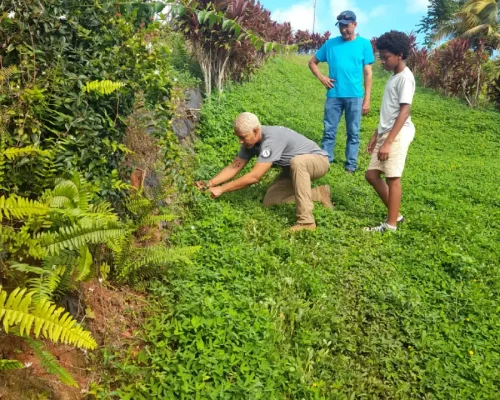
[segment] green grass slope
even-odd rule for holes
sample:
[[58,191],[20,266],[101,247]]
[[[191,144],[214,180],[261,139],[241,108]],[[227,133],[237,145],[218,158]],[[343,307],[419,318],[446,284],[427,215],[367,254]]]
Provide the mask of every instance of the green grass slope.
[[[376,123],[387,74],[376,70],[371,115],[362,119],[360,172],[352,176],[344,173],[345,128],[342,120],[335,153],[338,161],[318,184],[330,183],[335,207],[332,211],[315,206],[318,230],[291,235],[285,229],[294,223],[294,205],[282,205],[263,210],[260,203],[275,171],[255,186],[212,200],[203,194],[197,194],[186,226],[176,232],[174,239],[178,244],[203,246],[194,264],[173,272],[155,287],[156,311],[142,334],[148,344],[136,363],[121,370],[132,378],[120,389],[122,397],[176,399],[499,399],[500,375],[500,169],[500,113],[469,109],[462,103],[418,88],[412,112],[417,134],[409,152],[403,183],[404,190],[402,210],[408,221],[396,235],[363,233],[362,226],[381,222],[386,212],[363,176],[370,159],[364,150]],[[204,108],[198,146],[200,178],[209,178],[234,157],[239,146],[231,130],[233,118],[241,111],[255,112],[264,124],[285,125],[320,142],[325,91],[307,69],[307,57],[273,58],[249,83],[229,89],[220,105],[214,102]]]

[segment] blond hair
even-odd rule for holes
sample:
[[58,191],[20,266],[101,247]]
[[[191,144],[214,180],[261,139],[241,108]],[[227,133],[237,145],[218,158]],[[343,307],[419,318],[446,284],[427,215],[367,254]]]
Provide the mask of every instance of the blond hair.
[[240,133],[245,133],[249,132],[254,131],[255,128],[261,128],[260,122],[258,118],[255,114],[248,112],[243,112],[237,116],[234,122],[234,128],[235,132]]

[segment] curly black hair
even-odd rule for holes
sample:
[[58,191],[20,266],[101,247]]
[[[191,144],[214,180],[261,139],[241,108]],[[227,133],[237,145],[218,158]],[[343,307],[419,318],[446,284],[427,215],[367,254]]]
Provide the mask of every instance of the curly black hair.
[[380,36],[376,41],[376,46],[378,50],[386,50],[396,55],[402,55],[403,61],[410,55],[411,44],[409,36],[402,32],[392,30],[389,32],[387,32]]

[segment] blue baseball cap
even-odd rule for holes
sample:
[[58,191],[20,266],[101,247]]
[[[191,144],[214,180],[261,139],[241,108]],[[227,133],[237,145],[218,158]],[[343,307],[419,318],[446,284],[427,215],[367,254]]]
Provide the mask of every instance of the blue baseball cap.
[[356,22],[356,16],[354,12],[352,11],[347,10],[342,12],[337,16],[337,21],[336,25],[341,24],[347,25],[348,24],[354,22]]

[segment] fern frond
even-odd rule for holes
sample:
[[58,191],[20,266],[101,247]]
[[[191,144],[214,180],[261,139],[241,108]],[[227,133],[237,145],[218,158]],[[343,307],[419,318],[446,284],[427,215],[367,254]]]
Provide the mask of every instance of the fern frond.
[[78,187],[79,195],[78,208],[83,212],[89,212],[89,206],[91,199],[91,187],[89,183],[85,180],[81,174],[75,172],[73,175],[72,180]]
[[10,78],[17,70],[17,66],[16,65],[12,65],[12,66],[5,68],[0,68],[0,81],[6,80]]
[[25,338],[36,356],[40,360],[40,364],[45,371],[58,377],[63,384],[74,387],[78,387],[78,385],[71,375],[66,369],[59,365],[56,359],[49,351],[45,350],[42,343],[38,341],[29,338]]
[[91,271],[91,267],[93,263],[93,259],[88,247],[85,246],[80,249],[80,256],[78,261],[76,281],[82,281],[86,279],[90,275]]
[[11,161],[17,158],[25,157],[34,155],[44,157],[50,157],[52,153],[48,150],[43,150],[35,146],[28,146],[20,148],[14,147],[8,148],[3,152],[6,158]]
[[0,362],[0,371],[2,371],[20,369],[24,368],[24,364],[16,360],[9,360],[1,359]]
[[69,206],[76,207],[79,201],[79,189],[75,183],[69,180],[64,180],[58,182],[52,191],[51,207],[60,208],[65,208]]
[[50,270],[44,270],[45,272],[38,277],[34,277],[27,280],[26,284],[29,289],[29,292],[32,296],[34,302],[36,303],[41,301],[44,299],[51,300],[54,294],[60,285],[61,277],[65,274],[66,270],[66,266],[60,266]]
[[82,89],[83,93],[97,92],[101,94],[110,94],[120,89],[126,85],[121,82],[114,82],[110,80],[105,80],[99,81],[95,80],[97,81],[92,81],[87,83]]
[[101,215],[105,215],[110,217],[112,216],[117,218],[119,217],[115,214],[111,204],[105,201],[101,201],[90,205],[89,209],[89,213],[94,214]]
[[3,320],[3,326],[6,333],[13,326],[18,326],[21,335],[31,335],[32,331],[34,336],[38,338],[41,335],[49,339],[54,342],[62,342],[84,348],[95,349],[97,344],[88,331],[84,331],[82,327],[78,325],[68,312],[45,299],[32,305],[32,294],[26,293],[27,289],[16,288],[7,298],[7,293],[0,288],[0,321]]
[[161,215],[147,215],[139,221],[139,226],[149,226],[151,227],[158,226],[159,223],[166,222],[170,222],[176,219],[178,217],[172,214],[163,214]]
[[47,249],[48,253],[52,255],[58,254],[62,250],[77,250],[90,243],[95,244],[108,242],[108,240],[116,238],[125,234],[125,230],[117,224],[92,220],[84,226],[76,225],[61,227],[57,233],[47,232],[42,233],[38,236],[43,248]]
[[144,197],[142,198],[136,198],[128,200],[125,205],[127,210],[131,213],[134,214],[144,214],[150,212],[154,207],[154,206],[150,200]]
[[199,246],[176,248],[178,247],[168,248],[163,245],[157,245],[144,248],[136,248],[124,254],[121,254],[118,260],[117,267],[119,270],[117,274],[117,278],[119,281],[123,281],[128,277],[134,274],[142,268],[156,266],[161,267],[182,262],[187,263],[191,263],[191,259],[200,248]]
[[25,218],[36,215],[41,216],[46,215],[50,208],[45,204],[38,201],[28,199],[16,196],[17,195],[12,195],[7,198],[3,196],[0,197],[0,223],[2,220],[3,216],[7,219],[18,219]]
[[41,246],[40,241],[35,238],[32,238],[29,225],[25,225],[19,229],[14,229],[12,226],[0,225],[0,243],[3,248],[8,248],[10,253],[13,254],[20,252],[25,255],[27,254],[36,259],[42,259],[46,257],[47,253]]
[[34,273],[38,275],[44,275],[49,273],[49,271],[48,271],[43,268],[29,265],[30,264],[18,263],[11,263],[10,268],[17,271],[27,273]]

